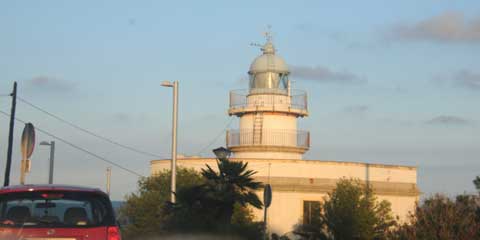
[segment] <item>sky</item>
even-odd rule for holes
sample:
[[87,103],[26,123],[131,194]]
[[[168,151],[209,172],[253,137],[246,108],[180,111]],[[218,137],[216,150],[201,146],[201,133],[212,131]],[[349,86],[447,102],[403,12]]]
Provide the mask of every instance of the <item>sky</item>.
[[[247,71],[252,60],[262,52],[249,44],[265,42],[263,34],[270,24],[277,53],[289,64],[293,88],[308,90],[310,116],[299,120],[299,128],[311,131],[311,147],[304,159],[315,159],[406,165],[418,167],[418,185],[425,197],[438,192],[450,195],[474,192],[472,181],[480,172],[480,1],[474,1],[307,1],[0,1],[0,110],[9,114],[11,101],[9,96],[14,81],[18,81],[18,96],[24,100],[17,103],[17,118],[33,123],[36,127],[144,176],[149,175],[149,163],[154,157],[130,151],[84,133],[28,105],[25,101],[94,133],[139,150],[168,158],[170,153],[172,90],[159,85],[164,80],[179,80],[179,154],[211,156],[210,150],[225,144],[224,132],[226,128],[238,128],[238,120],[227,117],[229,90],[248,88]],[[55,182],[105,188],[105,169],[111,165],[56,139]],[[138,176],[114,166],[112,173],[112,198],[119,201],[136,189]],[[32,170],[26,180],[30,183],[46,183],[48,179],[48,146],[37,146],[32,156]],[[12,184],[18,184],[20,152],[19,145],[23,124],[17,121],[15,131],[12,176]],[[8,117],[2,114],[0,118],[0,171],[3,175],[7,151]],[[37,142],[54,140],[50,136],[37,131]]]

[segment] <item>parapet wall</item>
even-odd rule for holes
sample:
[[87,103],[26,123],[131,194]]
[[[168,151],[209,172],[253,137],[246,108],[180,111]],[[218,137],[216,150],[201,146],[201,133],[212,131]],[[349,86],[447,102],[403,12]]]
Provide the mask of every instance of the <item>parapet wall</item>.
[[[328,179],[351,178],[363,181],[378,182],[407,183],[416,184],[417,180],[417,168],[410,166],[389,165],[334,161],[314,160],[295,160],[287,159],[283,160],[275,159],[241,159],[233,158],[230,160],[248,162],[249,168],[257,171],[256,177],[308,178],[317,179],[315,178]],[[216,163],[214,158],[181,158],[176,160],[179,166],[201,170],[207,163],[212,167],[216,167]],[[163,160],[155,160],[151,161],[151,174],[155,174],[158,170],[169,169],[170,159]]]

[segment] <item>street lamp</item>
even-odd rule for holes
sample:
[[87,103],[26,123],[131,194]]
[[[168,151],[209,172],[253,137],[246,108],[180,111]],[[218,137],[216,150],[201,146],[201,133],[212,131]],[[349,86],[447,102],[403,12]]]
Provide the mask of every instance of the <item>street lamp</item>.
[[220,148],[217,148],[213,150],[212,150],[214,154],[215,154],[218,159],[226,159],[231,156],[231,152],[230,150],[223,147],[218,147]]
[[50,146],[50,152],[49,175],[49,179],[48,183],[51,184],[53,184],[53,180],[54,164],[54,157],[55,145],[55,141],[51,141],[50,143],[46,141],[42,141],[41,143],[40,141],[40,145],[45,146]]
[[175,194],[176,190],[176,169],[177,147],[177,135],[178,101],[178,81],[171,82],[169,81],[162,81],[161,86],[165,87],[169,87],[173,88],[173,105],[172,128],[172,142],[171,159],[172,157],[171,164],[171,202],[174,203],[176,202]]

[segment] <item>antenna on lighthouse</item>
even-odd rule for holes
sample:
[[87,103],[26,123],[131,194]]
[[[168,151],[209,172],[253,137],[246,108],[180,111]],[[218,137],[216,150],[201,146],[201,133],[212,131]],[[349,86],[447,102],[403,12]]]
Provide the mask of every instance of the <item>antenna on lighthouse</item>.
[[268,31],[264,32],[264,36],[266,37],[267,42],[271,42],[273,39],[273,35],[271,30],[272,26],[271,25],[267,25],[267,30]]
[[[266,39],[266,43],[271,43],[273,40],[273,35],[271,30],[272,26],[271,25],[267,25],[267,31],[263,32],[263,36],[264,35]],[[257,47],[261,48],[263,51],[264,44],[256,43],[257,42],[253,42],[249,44],[251,45],[249,46]]]

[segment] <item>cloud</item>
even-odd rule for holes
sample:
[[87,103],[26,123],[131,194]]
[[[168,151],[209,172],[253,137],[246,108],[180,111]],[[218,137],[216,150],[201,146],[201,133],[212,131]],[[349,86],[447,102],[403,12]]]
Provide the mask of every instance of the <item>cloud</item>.
[[366,82],[366,79],[350,72],[346,71],[333,71],[326,67],[320,66],[311,67],[305,66],[291,66],[290,68],[292,77],[320,82],[331,83],[353,84],[357,84]]
[[459,71],[453,75],[453,79],[452,79],[456,85],[466,88],[474,90],[479,90],[480,92],[480,74],[471,72],[467,70],[461,70]]
[[463,13],[459,12],[449,11],[413,24],[400,24],[393,26],[387,34],[387,38],[393,40],[425,40],[443,42],[471,42],[480,43],[480,16],[470,19],[466,19]]
[[428,125],[434,125],[453,126],[462,126],[471,125],[474,123],[473,122],[467,119],[456,116],[448,115],[441,115],[436,117],[435,117],[425,122]]
[[129,122],[128,123],[132,121],[132,116],[131,116],[126,113],[114,113],[112,117],[114,121],[119,122],[125,123]]
[[480,91],[480,73],[476,73],[469,70],[463,69],[464,70],[459,70],[451,74],[439,74],[437,75],[433,78],[434,82],[438,83],[442,85],[448,84],[449,85],[456,86],[472,90]]
[[366,105],[352,105],[344,108],[344,111],[351,114],[360,115],[364,114],[369,111],[370,107]]
[[26,86],[33,89],[37,90],[41,90],[59,92],[68,92],[74,90],[75,86],[75,84],[69,81],[64,80],[52,77],[42,76],[36,76],[26,81]]

